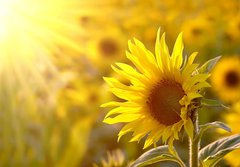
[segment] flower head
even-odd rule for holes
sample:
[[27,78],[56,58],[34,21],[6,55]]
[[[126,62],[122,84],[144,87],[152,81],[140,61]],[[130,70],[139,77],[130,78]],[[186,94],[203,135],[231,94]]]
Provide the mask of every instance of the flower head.
[[218,95],[221,100],[228,102],[233,102],[239,100],[240,100],[240,57],[236,56],[231,56],[233,57],[226,57],[221,59],[216,65],[212,72],[211,80],[213,87],[213,88]]
[[106,31],[106,33],[99,33],[95,31],[94,32],[95,35],[87,41],[87,46],[85,50],[86,53],[88,53],[88,59],[89,57],[91,62],[94,66],[94,68],[96,68],[102,72],[107,71],[105,70],[109,68],[108,65],[111,64],[116,61],[123,61],[124,57],[124,48],[126,47],[126,43],[127,39],[126,34],[118,27],[113,28],[114,25],[109,26],[109,25],[105,27],[102,27],[101,31]]
[[[223,117],[225,121],[230,128],[231,126],[231,130],[233,134],[239,134],[240,132],[239,126],[240,110],[240,102],[234,103],[230,110],[230,112],[225,112],[223,116]],[[238,158],[240,153],[240,150],[238,149],[226,155],[225,159],[230,166],[240,166],[240,159]],[[224,135],[229,135],[228,133],[226,134],[224,132]]]
[[183,60],[182,55],[183,50],[182,33],[178,36],[171,55],[165,42],[165,33],[160,37],[160,31],[159,29],[157,37],[154,56],[141,42],[136,39],[133,40],[134,42],[129,41],[129,48],[130,52],[126,52],[127,58],[134,64],[137,69],[134,68],[129,65],[121,63],[116,63],[116,66],[112,66],[113,70],[129,80],[131,84],[130,85],[126,85],[114,78],[104,78],[111,88],[112,93],[125,101],[118,102],[115,101],[104,104],[103,107],[110,106],[116,107],[105,116],[104,122],[110,124],[125,122],[126,124],[121,130],[119,134],[119,138],[129,132],[134,132],[131,141],[138,141],[147,136],[144,147],[145,148],[157,142],[161,139],[171,145],[174,140],[179,138],[179,132],[183,127],[191,138],[193,134],[193,123],[191,119],[192,112],[198,107],[199,103],[196,99],[200,97],[199,90],[204,87],[208,87],[209,85],[206,81],[208,74],[199,74],[197,70],[198,64],[193,63],[197,53],[193,53],[188,60]]
[[[121,150],[118,149],[110,152],[107,152],[107,157],[108,158],[104,159],[101,160],[102,164],[101,166],[104,167],[120,167],[125,165],[124,163],[125,159],[125,155],[124,154]],[[93,166],[95,167],[99,167],[101,165],[94,164]]]

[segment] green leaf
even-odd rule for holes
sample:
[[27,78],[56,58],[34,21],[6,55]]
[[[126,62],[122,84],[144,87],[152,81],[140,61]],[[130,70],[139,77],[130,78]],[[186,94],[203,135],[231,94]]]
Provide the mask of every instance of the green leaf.
[[214,167],[225,155],[234,150],[240,148],[240,135],[237,134],[237,135],[230,136],[216,141],[206,146],[202,149],[201,149],[199,153],[199,157],[200,161],[203,166],[204,167]]
[[222,56],[219,56],[215,58],[209,60],[200,67],[199,67],[198,71],[201,73],[208,73],[212,70],[215,65],[219,60],[221,57]]
[[172,161],[176,162],[180,164],[180,166],[185,166],[180,158],[176,155],[171,154],[167,145],[163,146],[160,146],[152,149],[146,152],[139,157],[131,166],[132,167],[141,167],[152,164],[162,161]]
[[215,122],[213,122],[202,125],[200,125],[199,135],[198,135],[199,137],[197,138],[201,139],[202,136],[205,131],[211,128],[220,128],[229,132],[231,132],[231,128],[230,128],[225,124],[223,122],[217,121]]
[[201,100],[201,104],[202,106],[211,107],[222,107],[226,109],[228,109],[230,108],[224,105],[218,100],[215,100],[203,98]]

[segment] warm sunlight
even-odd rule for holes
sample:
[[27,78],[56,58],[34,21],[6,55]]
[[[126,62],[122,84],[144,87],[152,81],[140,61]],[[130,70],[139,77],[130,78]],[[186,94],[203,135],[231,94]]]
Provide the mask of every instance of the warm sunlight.
[[81,49],[80,45],[76,42],[81,34],[82,33],[78,22],[80,2],[76,0],[67,1],[61,0],[16,0],[0,0],[0,75],[13,76],[11,75],[18,76],[14,78],[25,83],[31,78],[38,83],[42,83],[44,77],[42,73],[49,72],[51,73],[56,70],[52,63],[52,59],[62,56],[63,50],[72,50],[79,53]]
[[[58,47],[64,46],[64,48],[74,49],[75,50],[80,51],[80,47],[75,43],[76,39],[73,39],[73,35],[78,36],[81,32],[76,18],[71,17],[74,15],[72,6],[80,2],[74,1],[56,1],[58,0],[50,1],[46,0],[42,1],[38,0],[37,1],[23,0],[0,0],[0,51],[1,59],[5,59],[7,57],[12,56],[21,58],[26,57],[35,59],[36,55],[39,54],[50,55],[58,50]],[[67,18],[70,17],[71,19]]]
[[240,167],[240,130],[239,126],[240,110],[240,0],[198,0],[76,0],[0,0],[0,167],[142,167],[146,166],[157,167],[199,167]]

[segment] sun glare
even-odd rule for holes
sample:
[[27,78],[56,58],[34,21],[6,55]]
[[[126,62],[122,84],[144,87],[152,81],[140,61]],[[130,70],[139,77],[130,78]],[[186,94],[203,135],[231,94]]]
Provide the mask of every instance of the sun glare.
[[[24,66],[24,68],[29,67],[29,71],[36,71],[36,69],[30,69],[35,66],[32,64],[42,64],[45,62],[49,63],[51,58],[56,55],[60,56],[59,50],[73,50],[78,52],[82,51],[80,45],[77,43],[75,38],[81,36],[81,30],[78,21],[80,10],[80,3],[76,0],[11,0],[0,0],[0,76],[4,68],[13,68],[13,66]],[[24,75],[23,70],[17,73]]]
[[[35,92],[42,90],[48,94],[46,96],[51,95],[53,91],[49,84],[49,79],[56,79],[55,83],[60,82],[59,73],[54,64],[54,60],[59,59],[60,61],[61,56],[71,56],[61,53],[65,51],[73,51],[77,53],[81,53],[81,45],[77,42],[82,33],[79,24],[79,18],[81,14],[80,8],[82,4],[77,0],[0,0],[0,69],[1,89],[9,90],[14,92],[12,97],[15,98],[19,92],[23,92],[27,95],[24,97],[33,96],[37,96]],[[6,89],[6,85],[9,87]]]

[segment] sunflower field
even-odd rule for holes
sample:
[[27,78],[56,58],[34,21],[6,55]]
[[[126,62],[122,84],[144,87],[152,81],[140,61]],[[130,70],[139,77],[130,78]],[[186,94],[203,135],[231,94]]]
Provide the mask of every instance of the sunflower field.
[[0,0],[0,167],[145,167],[240,167],[240,0],[182,0],[80,0]]

